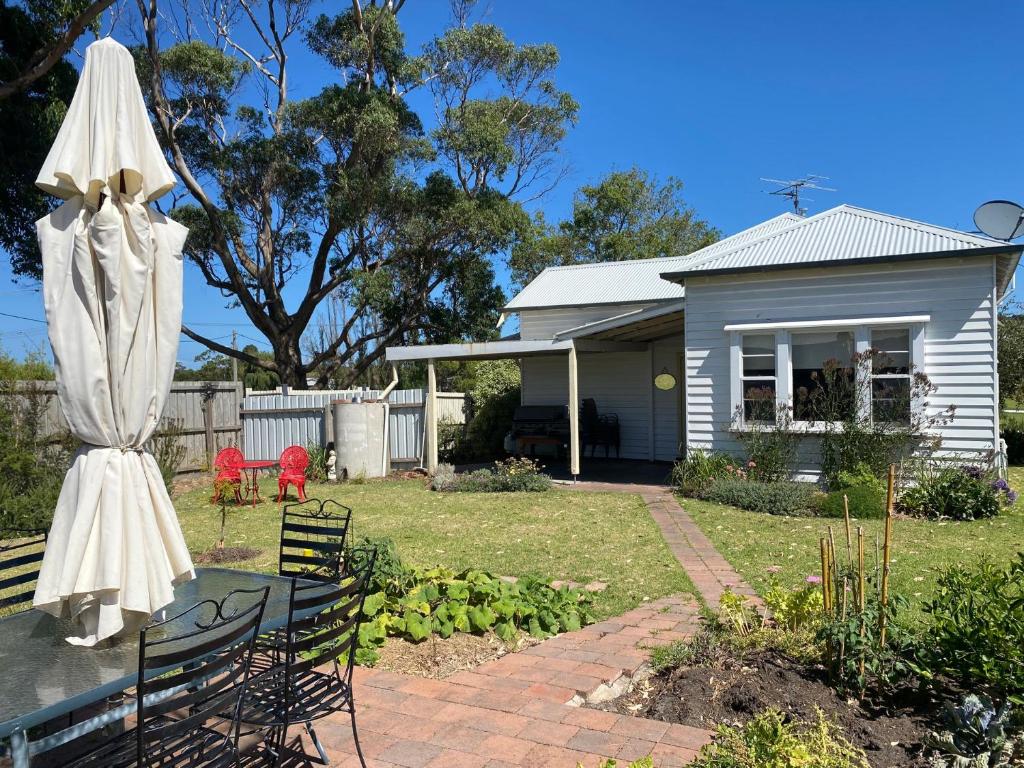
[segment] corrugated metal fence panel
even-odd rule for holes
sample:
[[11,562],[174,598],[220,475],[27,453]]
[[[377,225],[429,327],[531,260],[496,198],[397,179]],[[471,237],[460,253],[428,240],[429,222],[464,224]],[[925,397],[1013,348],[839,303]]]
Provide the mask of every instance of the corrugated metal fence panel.
[[394,390],[389,397],[390,408],[389,423],[389,444],[391,460],[395,462],[422,464],[423,451],[423,437],[425,392],[421,389],[412,390]]
[[[357,395],[367,400],[378,399],[382,391],[361,389],[309,392],[298,394],[258,394],[246,396],[243,403],[244,445],[243,450],[247,458],[273,460],[289,445],[325,444],[330,440],[333,425],[325,421],[325,410],[333,400],[350,399]],[[391,405],[388,428],[390,454],[394,462],[422,462],[425,393],[423,389],[393,390],[387,399]],[[464,395],[460,393],[438,393],[439,420],[455,423],[464,423]]]

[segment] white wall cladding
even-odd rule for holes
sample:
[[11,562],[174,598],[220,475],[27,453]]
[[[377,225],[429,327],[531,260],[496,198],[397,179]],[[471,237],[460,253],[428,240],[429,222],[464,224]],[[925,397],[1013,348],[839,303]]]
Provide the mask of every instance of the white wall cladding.
[[[929,314],[932,320],[926,325],[924,370],[938,389],[929,400],[931,413],[956,404],[956,418],[941,430],[944,451],[979,453],[993,449],[997,425],[996,343],[993,323],[994,261],[990,255],[970,258],[932,260],[901,264],[835,267],[787,272],[688,278],[685,323],[686,353],[686,425],[688,446],[739,453],[740,446],[726,428],[731,418],[729,352],[729,337],[722,326],[735,323],[867,317],[872,316]],[[817,469],[805,458],[805,471]]]
[[567,330],[588,323],[617,316],[627,312],[645,307],[650,304],[611,304],[596,306],[571,307],[556,309],[523,310],[519,316],[520,338],[525,340],[550,339],[558,332]]
[[[660,364],[652,366],[652,356],[647,352],[581,353],[578,358],[580,399],[594,398],[600,413],[615,413],[619,416],[621,437],[621,457],[635,459],[651,459],[652,404],[654,408],[655,447],[657,460],[675,459],[678,442],[678,390],[663,394],[669,397],[655,401],[652,369],[660,371],[663,364],[673,371],[671,360],[678,360],[681,338],[658,345],[654,355],[654,361],[662,360]],[[568,396],[567,356],[563,355],[527,358],[522,360],[522,403],[527,404],[567,404]],[[597,456],[603,456],[603,449],[597,449]]]
[[654,404],[654,415],[655,459],[661,461],[673,461],[681,454],[681,441],[680,412],[683,377],[680,369],[683,350],[683,337],[681,335],[672,339],[658,341],[652,345],[652,370],[648,385],[653,386],[653,378],[665,370],[677,379],[676,387],[671,390],[652,389]]

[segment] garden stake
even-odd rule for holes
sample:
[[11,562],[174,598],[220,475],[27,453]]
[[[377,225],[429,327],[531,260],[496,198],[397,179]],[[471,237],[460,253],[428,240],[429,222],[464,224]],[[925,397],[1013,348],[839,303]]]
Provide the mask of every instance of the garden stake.
[[880,647],[884,647],[886,639],[886,620],[888,596],[888,585],[890,569],[893,503],[895,475],[895,465],[890,465],[889,470],[883,548],[883,559],[880,601],[879,632],[879,639]]
[[851,569],[853,566],[853,555],[850,520],[848,497],[845,493],[843,496],[844,516],[848,554],[848,561]]
[[862,526],[858,526],[858,567],[859,585],[857,599],[860,618],[860,647],[859,670],[859,679],[863,682],[865,673],[865,663],[864,644],[866,629],[865,609],[866,605],[865,584],[865,552],[864,531]]
[[[820,537],[821,575],[821,583],[823,599],[823,609],[829,621],[834,619],[831,607],[831,591],[829,585],[829,554],[827,548],[827,539],[824,537]],[[826,666],[831,676],[833,672],[833,663],[832,642],[830,640],[826,642],[825,652],[826,658]]]
[[[848,577],[844,575],[842,584],[841,623],[845,627],[847,618],[847,607],[848,599],[847,595]],[[839,653],[838,668],[841,671],[845,662],[846,640],[845,630],[841,636]]]

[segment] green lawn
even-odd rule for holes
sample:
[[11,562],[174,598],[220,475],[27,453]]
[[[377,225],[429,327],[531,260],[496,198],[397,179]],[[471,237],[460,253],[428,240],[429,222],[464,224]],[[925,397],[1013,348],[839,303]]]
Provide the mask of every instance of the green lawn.
[[[770,565],[783,568],[777,577],[784,583],[795,584],[820,571],[819,538],[827,533],[827,526],[832,524],[840,557],[845,554],[845,531],[843,520],[765,515],[685,498],[681,503],[727,559],[755,588],[762,589],[768,582]],[[947,522],[897,518],[894,523],[892,586],[911,600],[915,613],[935,588],[937,575],[945,565],[956,562],[971,563],[986,555],[999,562],[1008,563],[1015,554],[1024,548],[1024,499],[1024,495],[1015,507],[991,520],[967,522]],[[869,520],[856,523],[864,526],[867,539],[868,563],[873,562],[875,536],[881,537],[883,521]],[[1024,466],[1010,469],[1010,483],[1015,488],[1024,488]]]
[[[552,579],[567,579],[584,584],[597,579],[610,585],[595,597],[595,611],[600,618],[618,615],[644,601],[679,592],[696,593],[686,574],[669,551],[640,497],[631,494],[593,493],[558,490],[541,493],[478,494],[430,492],[420,481],[373,481],[361,484],[307,486],[307,495],[318,498],[332,498],[353,508],[353,535],[394,538],[400,554],[407,563],[426,566],[443,565],[458,570],[470,567],[486,569],[498,575],[522,576],[530,574]],[[232,567],[272,572],[276,567],[281,505],[268,501],[255,507],[228,508],[227,545],[262,548],[263,555]],[[189,546],[194,555],[215,545],[219,529],[219,508],[209,502],[210,490],[204,487],[176,497],[174,503]]]

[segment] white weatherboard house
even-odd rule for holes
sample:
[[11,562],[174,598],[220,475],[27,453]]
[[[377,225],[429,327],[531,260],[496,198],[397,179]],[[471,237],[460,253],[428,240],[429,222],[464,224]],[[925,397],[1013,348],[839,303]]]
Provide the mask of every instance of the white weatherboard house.
[[[925,372],[937,388],[925,406],[937,413],[955,404],[956,417],[938,428],[944,452],[974,457],[998,448],[997,306],[1008,289],[1022,252],[1022,246],[846,205],[809,217],[783,214],[686,256],[547,268],[505,306],[504,317],[518,313],[520,329],[517,337],[487,342],[388,348],[390,361],[513,358],[521,363],[523,405],[568,405],[572,433],[578,436],[580,400],[593,397],[600,411],[619,415],[622,458],[670,462],[691,448],[741,453],[734,414],[743,410],[743,393],[753,386],[774,391],[778,402],[793,404],[793,392],[823,360],[873,348],[905,363],[885,373],[892,387],[912,369]],[[436,468],[436,425],[427,425],[427,465]],[[578,438],[570,441],[570,472],[580,475],[581,459]],[[812,451],[798,473],[811,480],[818,472]]]

